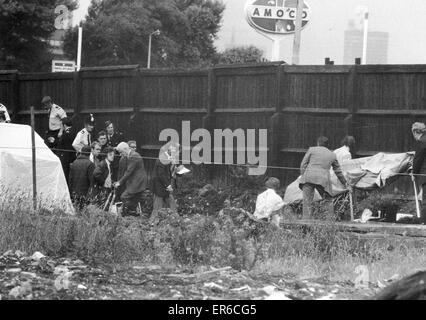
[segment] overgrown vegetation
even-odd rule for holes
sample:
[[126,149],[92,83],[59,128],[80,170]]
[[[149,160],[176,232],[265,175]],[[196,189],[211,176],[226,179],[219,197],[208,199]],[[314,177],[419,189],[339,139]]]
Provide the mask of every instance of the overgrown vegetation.
[[[40,251],[50,256],[73,256],[91,263],[127,263],[135,261],[151,264],[197,266],[208,265],[216,267],[231,266],[235,269],[271,274],[292,274],[298,277],[326,277],[339,280],[355,280],[355,268],[360,265],[368,266],[373,280],[388,278],[395,274],[404,275],[426,266],[426,256],[423,248],[411,247],[395,239],[376,240],[366,241],[339,233],[334,222],[316,227],[295,227],[291,230],[279,229],[271,225],[254,222],[245,212],[252,210],[257,193],[262,188],[260,183],[252,190],[239,189],[215,188],[200,196],[198,186],[189,184],[176,194],[181,208],[179,214],[163,209],[159,215],[159,224],[152,226],[144,219],[125,219],[109,215],[94,207],[89,207],[75,216],[37,212],[27,209],[20,202],[0,207],[0,251],[19,250],[26,252]],[[144,208],[145,213],[150,212],[149,200]]]

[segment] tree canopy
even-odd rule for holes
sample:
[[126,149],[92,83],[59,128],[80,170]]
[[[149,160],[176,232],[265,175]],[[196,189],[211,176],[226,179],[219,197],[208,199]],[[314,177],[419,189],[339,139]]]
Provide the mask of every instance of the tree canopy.
[[[83,23],[83,37],[82,66],[91,66],[137,64],[146,65],[148,53],[148,43],[149,35],[158,29],[161,33],[157,36],[152,36],[152,67],[196,67],[209,65],[217,54],[214,44],[220,25],[225,6],[221,0],[129,0],[125,1],[113,0],[93,0],[87,18]],[[65,40],[65,51],[70,57],[75,59],[77,42],[77,27],[67,33]]]
[[0,0],[0,69],[17,69],[21,71],[42,71],[47,70],[51,63],[52,58],[47,40],[55,30],[55,20],[58,15],[55,11],[56,7],[61,4],[67,5],[71,11],[77,6],[75,0],[28,0],[24,1],[12,0]]
[[258,48],[254,46],[242,46],[240,47],[236,47],[227,49],[224,51],[218,54],[217,59],[217,64],[233,64],[254,63],[264,62],[263,51]]

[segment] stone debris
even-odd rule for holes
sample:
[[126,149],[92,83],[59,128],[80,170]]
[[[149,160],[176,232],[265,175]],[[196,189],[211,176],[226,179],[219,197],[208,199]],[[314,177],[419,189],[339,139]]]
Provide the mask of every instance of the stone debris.
[[41,260],[43,258],[45,258],[45,254],[44,256],[43,254],[39,252],[35,252],[31,257],[32,260],[37,262]]
[[293,276],[274,276],[235,270],[229,267],[223,268],[214,268],[209,266],[194,268],[138,264],[133,266],[124,265],[104,266],[94,266],[78,259],[49,257],[37,252],[27,255],[22,252],[9,250],[0,256],[0,299],[68,299],[102,299],[106,300],[113,299],[152,299],[241,300],[326,300],[363,298],[374,295],[380,289],[378,285],[366,290],[361,290],[354,287],[353,283],[339,283],[321,279],[295,280]]

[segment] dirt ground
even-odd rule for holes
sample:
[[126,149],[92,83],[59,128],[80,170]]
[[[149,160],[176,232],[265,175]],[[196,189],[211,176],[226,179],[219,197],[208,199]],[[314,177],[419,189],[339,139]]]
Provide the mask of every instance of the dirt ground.
[[274,277],[237,271],[230,268],[215,269],[210,267],[198,268],[193,270],[176,267],[166,268],[154,265],[115,266],[111,265],[99,266],[90,266],[79,260],[62,258],[56,259],[42,256],[37,253],[31,256],[18,251],[10,251],[0,256],[0,299],[5,300],[15,299],[90,300],[118,300],[127,299],[131,300],[170,299],[176,300],[183,299],[216,300],[222,299],[285,300],[307,300],[320,299],[324,300],[347,299],[366,299],[370,298],[379,291],[378,287],[371,284],[369,288],[356,288],[353,282],[332,283],[326,279],[311,279],[299,280],[289,275]]

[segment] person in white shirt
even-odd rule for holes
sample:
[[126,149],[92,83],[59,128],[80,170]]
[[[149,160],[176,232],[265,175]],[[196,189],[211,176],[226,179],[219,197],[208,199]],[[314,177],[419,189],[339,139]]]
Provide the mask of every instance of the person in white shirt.
[[280,182],[277,178],[271,177],[266,181],[265,185],[267,190],[262,193],[258,195],[256,202],[256,207],[255,211],[253,215],[255,218],[260,220],[264,219],[269,220],[269,222],[279,227],[280,219],[280,210],[284,207],[285,203],[281,197],[276,192],[280,186]]
[[46,133],[46,141],[49,147],[53,148],[56,147],[58,140],[62,135],[63,129],[62,123],[62,119],[66,118],[67,116],[66,112],[59,106],[53,103],[51,97],[45,96],[41,102],[43,107],[48,110],[48,117],[49,115],[48,124],[48,129]]
[[354,154],[355,142],[355,138],[352,136],[346,136],[341,143],[342,145],[343,146],[333,151],[335,152],[339,164],[345,163],[344,162],[352,159],[352,155]]
[[11,122],[11,118],[10,117],[7,109],[4,105],[0,103],[0,112],[3,112],[5,117],[5,122],[7,123]]
[[85,123],[85,128],[78,132],[76,136],[72,145],[74,149],[78,152],[80,152],[83,147],[86,146],[91,146],[92,142],[92,134],[94,129],[95,123],[94,117],[91,113],[89,116],[85,118],[84,125]]

